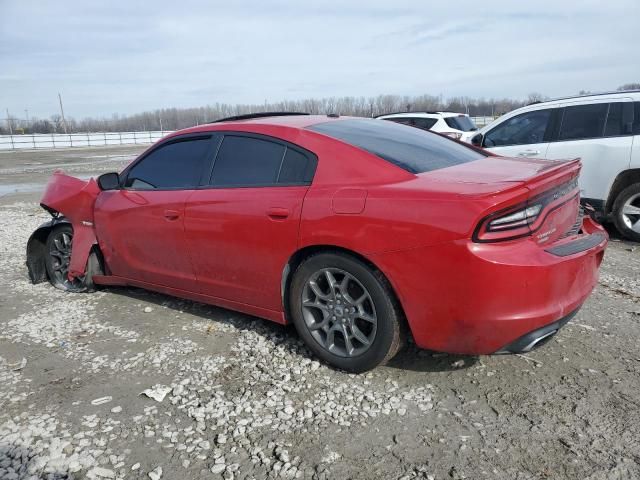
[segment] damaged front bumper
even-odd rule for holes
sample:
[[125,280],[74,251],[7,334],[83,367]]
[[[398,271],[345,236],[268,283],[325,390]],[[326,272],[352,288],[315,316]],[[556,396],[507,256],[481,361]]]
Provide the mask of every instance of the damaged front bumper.
[[92,248],[97,243],[93,223],[93,212],[95,201],[101,191],[94,179],[86,181],[67,175],[60,171],[56,171],[49,180],[42,197],[40,205],[53,216],[52,220],[43,224],[34,231],[27,242],[27,266],[30,280],[35,284],[46,280],[45,260],[46,250],[46,240],[51,230],[56,226],[62,223],[68,223],[72,225],[74,233],[72,250],[69,268],[69,278],[71,279],[85,275],[88,258]]

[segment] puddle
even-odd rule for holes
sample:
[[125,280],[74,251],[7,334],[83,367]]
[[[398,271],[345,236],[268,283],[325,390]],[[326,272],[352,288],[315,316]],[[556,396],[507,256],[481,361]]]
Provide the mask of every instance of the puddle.
[[82,157],[85,158],[93,158],[92,160],[78,161],[67,161],[51,163],[27,163],[17,167],[12,167],[0,169],[0,174],[6,175],[10,174],[33,173],[41,171],[55,170],[66,167],[73,167],[112,162],[125,162],[127,164],[134,160],[139,155],[108,155],[106,156]]
[[24,183],[20,184],[16,184],[0,185],[0,196],[3,196],[11,194],[22,193],[36,192],[44,189],[45,183]]

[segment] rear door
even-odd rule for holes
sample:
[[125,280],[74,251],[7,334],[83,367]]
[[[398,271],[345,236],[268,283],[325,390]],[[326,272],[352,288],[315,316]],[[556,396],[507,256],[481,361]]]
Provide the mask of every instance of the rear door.
[[617,99],[613,101],[609,100],[571,103],[560,107],[560,124],[557,136],[550,144],[547,153],[547,158],[553,159],[581,157],[583,166],[580,177],[581,197],[606,201],[610,189],[617,175],[628,168],[630,164],[633,139],[632,125],[633,121],[633,102],[629,99]]
[[546,108],[533,110],[516,115],[501,122],[486,132],[483,139],[483,147],[499,155],[515,157],[545,158],[549,144],[549,139],[553,131],[555,115],[554,108]]
[[304,198],[313,177],[317,161],[315,155],[296,146],[268,137],[234,132],[225,134],[213,164],[208,187],[197,191],[189,198],[185,213],[186,235],[201,293],[219,298],[275,311],[282,309],[281,284],[283,268],[297,248],[300,218]]
[[122,189],[100,192],[95,207],[95,220],[97,236],[107,264],[114,275],[143,282],[185,290],[196,290],[196,277],[186,245],[184,227],[184,213],[185,201],[197,188],[202,177],[208,169],[214,151],[216,135],[198,135],[174,138],[147,153],[123,172]]

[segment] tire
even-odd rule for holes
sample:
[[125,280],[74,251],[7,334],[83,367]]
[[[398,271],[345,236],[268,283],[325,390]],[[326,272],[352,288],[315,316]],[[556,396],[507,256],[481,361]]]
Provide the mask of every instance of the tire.
[[[311,351],[326,363],[349,372],[361,373],[386,362],[395,356],[404,343],[404,316],[386,278],[379,272],[352,256],[339,252],[313,254],[304,260],[294,272],[288,301],[292,319],[297,331]],[[334,286],[330,287],[330,279]]]
[[614,224],[622,235],[629,240],[640,242],[640,210],[637,213],[629,213],[634,208],[640,209],[640,182],[626,188],[617,196],[612,209]]
[[96,290],[91,277],[95,273],[101,273],[100,262],[95,252],[91,252],[87,265],[87,273],[84,277],[79,277],[71,281],[66,277],[68,270],[72,249],[73,229],[70,224],[65,223],[57,226],[52,229],[47,238],[45,256],[45,265],[48,279],[53,286],[64,291],[75,292],[90,292]]

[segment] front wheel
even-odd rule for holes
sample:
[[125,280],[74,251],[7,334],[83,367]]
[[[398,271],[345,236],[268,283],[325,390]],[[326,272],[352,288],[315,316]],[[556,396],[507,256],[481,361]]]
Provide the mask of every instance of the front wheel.
[[[91,275],[87,275],[69,280],[68,276],[73,240],[73,227],[69,224],[61,224],[52,229],[47,238],[46,244],[45,261],[45,266],[50,283],[55,287],[62,290],[73,292],[86,292],[95,290],[91,279]],[[97,258],[95,252],[91,252],[88,267],[97,265]],[[95,268],[88,268],[88,270],[95,270]]]
[[619,194],[614,203],[613,208],[613,219],[617,228],[625,238],[633,241],[640,242],[640,183],[636,183],[626,188]]
[[391,359],[402,347],[402,313],[387,281],[382,274],[352,256],[340,253],[321,253],[312,256],[303,261],[295,272],[290,290],[289,303],[294,325],[306,344],[316,355],[329,364],[347,371],[358,373],[371,369]]

